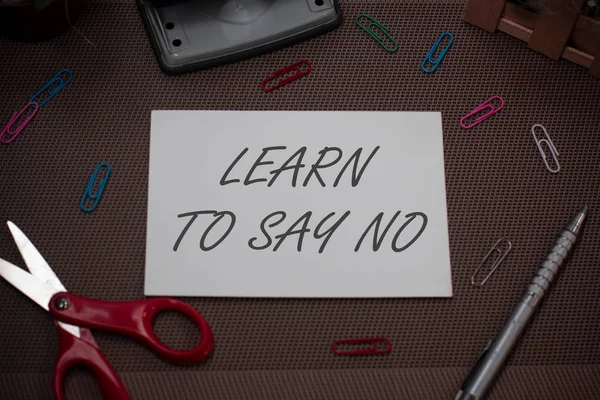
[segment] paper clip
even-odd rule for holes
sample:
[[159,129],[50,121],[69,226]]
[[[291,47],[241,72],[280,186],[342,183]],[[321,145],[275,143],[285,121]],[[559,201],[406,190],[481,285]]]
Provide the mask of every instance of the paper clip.
[[[471,281],[472,285],[477,286],[483,286],[495,271],[507,255],[511,249],[512,245],[510,241],[500,238],[488,252],[477,269],[475,271],[471,277]],[[497,252],[499,254],[497,258],[492,265],[490,271],[483,281],[478,284],[475,282],[475,278],[478,273],[487,261],[493,252]],[[506,249],[502,249],[502,245],[506,245]]]
[[[52,78],[47,82],[44,85],[38,92],[31,97],[30,102],[35,102],[36,98],[42,95],[42,93],[55,83],[59,81],[59,85],[52,90],[45,99],[38,103],[40,108],[43,106],[60,91],[72,80],[73,76],[72,72],[67,69],[62,69]],[[61,74],[67,74],[66,81],[61,78]]]
[[[449,32],[444,32],[437,40],[433,45],[426,56],[421,65],[422,70],[427,73],[431,73],[435,71],[450,48],[455,39],[453,35]],[[432,58],[437,50],[440,44],[444,37],[448,37],[450,38],[448,43],[435,60]],[[427,70],[426,64],[431,64],[432,68]]]
[[[87,185],[85,193],[82,199],[80,204],[81,208],[84,212],[90,212],[94,210],[98,204],[99,201],[110,174],[110,166],[107,162],[102,162],[97,166],[95,171],[90,178]],[[97,192],[94,195],[93,191],[94,185],[100,172],[103,167],[106,167],[106,172],[100,183]],[[85,203],[88,198],[94,200],[94,204],[89,208],[85,206]]]
[[[356,25],[362,29],[375,39],[387,52],[392,53],[396,52],[398,49],[398,44],[395,40],[390,34],[389,29],[384,25],[380,23],[369,15],[363,13],[358,15],[355,20]],[[383,38],[372,28],[377,28],[393,43],[393,47],[387,47]],[[364,25],[360,23],[359,19],[364,17],[370,21],[368,25]]]
[[[308,74],[312,71],[312,66],[309,61],[305,60],[301,60],[301,61],[276,71],[273,75],[266,79],[262,81],[261,85],[261,89],[265,92],[270,92],[275,90],[283,86]],[[295,73],[289,77],[285,77],[277,82],[274,86],[267,87],[266,85],[270,82],[275,80],[279,78],[283,75],[293,71]],[[306,67],[303,72],[302,67]]]
[[[14,113],[12,117],[4,128],[0,134],[0,142],[7,144],[11,143],[21,132],[35,115],[39,109],[39,105],[34,102],[29,102],[24,108],[19,111]],[[21,123],[14,131],[12,126],[29,108],[33,108],[33,110]]]
[[[460,120],[460,126],[465,129],[469,129],[472,128],[490,117],[501,110],[504,106],[505,103],[503,98],[499,96],[493,96],[480,105],[465,116]],[[465,121],[470,118],[484,110],[488,110],[485,114],[477,118],[474,123],[469,125],[465,125]],[[500,100],[500,105],[497,107],[490,103],[495,100]]]
[[[531,130],[534,140],[535,141],[543,160],[546,167],[551,173],[556,173],[560,171],[560,166],[557,157],[559,154],[548,133],[544,126],[538,124],[534,124]],[[554,164],[555,162],[556,167],[554,168],[551,167],[548,162],[546,152],[543,150],[542,145],[544,142],[549,148]],[[545,138],[538,139],[537,135],[535,131],[536,127],[542,128]]]
[[[332,345],[332,350],[334,354],[341,355],[360,355],[383,354],[387,354],[391,352],[392,348],[392,344],[390,340],[386,338],[380,337],[370,338],[349,339],[339,340],[335,341]],[[368,344],[371,346],[369,348],[365,348],[352,350],[338,350],[337,346],[341,344],[358,345]],[[378,343],[382,343],[381,342],[385,343],[386,347],[382,349],[378,349]]]

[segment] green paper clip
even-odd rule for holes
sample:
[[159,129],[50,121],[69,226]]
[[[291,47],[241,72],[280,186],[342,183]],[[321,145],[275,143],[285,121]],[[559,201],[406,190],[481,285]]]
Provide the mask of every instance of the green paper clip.
[[[398,49],[398,44],[390,34],[388,28],[384,25],[380,23],[370,16],[366,14],[358,14],[355,20],[356,25],[365,31],[377,41],[387,52],[392,53],[396,52]],[[372,29],[377,28],[395,45],[391,48],[386,45],[383,38],[379,34]],[[370,20],[369,25],[364,25],[359,22],[359,19],[364,17]]]

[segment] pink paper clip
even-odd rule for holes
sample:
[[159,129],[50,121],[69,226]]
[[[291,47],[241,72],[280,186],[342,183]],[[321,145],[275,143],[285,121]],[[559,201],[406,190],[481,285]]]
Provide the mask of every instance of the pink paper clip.
[[[261,89],[265,92],[270,92],[279,88],[310,73],[312,69],[312,66],[308,60],[302,60],[297,63],[291,65],[277,71],[270,77],[262,81],[261,85]],[[278,79],[283,75],[293,71],[294,74],[288,77],[284,77],[283,79]],[[275,80],[278,80],[274,86],[267,87],[268,83]],[[304,66],[304,70],[302,69]]]
[[[343,339],[335,341],[332,345],[332,351],[337,355],[361,355],[384,354],[390,353],[392,349],[392,344],[389,339],[381,337],[376,337],[374,338]],[[351,350],[338,350],[337,346],[341,344],[354,345],[362,345],[367,344],[371,347]],[[386,347],[382,349],[378,348],[378,343],[382,343],[386,343]]]
[[[480,105],[465,116],[461,118],[460,122],[460,126],[465,129],[469,129],[472,128],[490,117],[501,110],[504,106],[505,103],[503,98],[499,96],[493,96]],[[478,117],[473,123],[469,125],[465,125],[465,121],[470,118],[483,111],[488,111],[483,115]],[[491,103],[495,100],[499,100],[500,104],[497,108]]]
[[[12,117],[0,134],[0,142],[7,144],[11,143],[21,132],[35,115],[39,109],[38,103],[34,102],[29,102],[24,108],[19,111],[14,113]],[[12,126],[29,108],[33,108],[33,112],[27,116],[15,130],[12,130],[13,126]]]

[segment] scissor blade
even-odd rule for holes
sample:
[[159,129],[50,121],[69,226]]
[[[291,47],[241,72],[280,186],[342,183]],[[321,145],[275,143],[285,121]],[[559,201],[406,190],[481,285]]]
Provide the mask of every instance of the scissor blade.
[[55,274],[49,265],[33,244],[19,228],[12,222],[8,221],[7,224],[22,256],[31,274],[47,284],[61,292],[65,292],[67,291],[61,282]]
[[0,258],[0,276],[1,276],[24,294],[43,308],[48,311],[49,309],[49,302],[53,295],[61,291],[47,285],[36,277],[24,270]]
[[[62,290],[55,288],[46,284],[28,272],[0,258],[0,276],[1,276],[24,294],[48,312],[49,308],[49,302],[53,295],[59,292],[64,292]],[[79,338],[80,336],[80,328],[72,325],[57,321],[58,324],[66,331]]]

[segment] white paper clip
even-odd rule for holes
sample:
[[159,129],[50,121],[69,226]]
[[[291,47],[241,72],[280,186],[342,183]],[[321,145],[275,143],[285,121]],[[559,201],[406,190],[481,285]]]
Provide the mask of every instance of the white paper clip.
[[[532,134],[543,160],[546,167],[551,173],[556,173],[560,171],[560,166],[557,157],[559,154],[544,126],[539,124],[535,124],[532,128]],[[545,142],[549,149],[555,165],[554,169],[551,165],[549,165],[546,152],[543,150],[542,145]],[[546,137],[539,140],[535,131],[537,126],[542,129],[545,136]]]
[[[483,286],[493,274],[510,251],[512,249],[512,245],[510,241],[506,239],[501,238],[491,248],[483,259],[481,263],[475,271],[471,277],[471,284],[474,286]],[[497,258],[493,262],[487,275],[481,282],[477,283],[475,279],[479,272],[485,265],[492,254],[493,253],[497,253]]]

